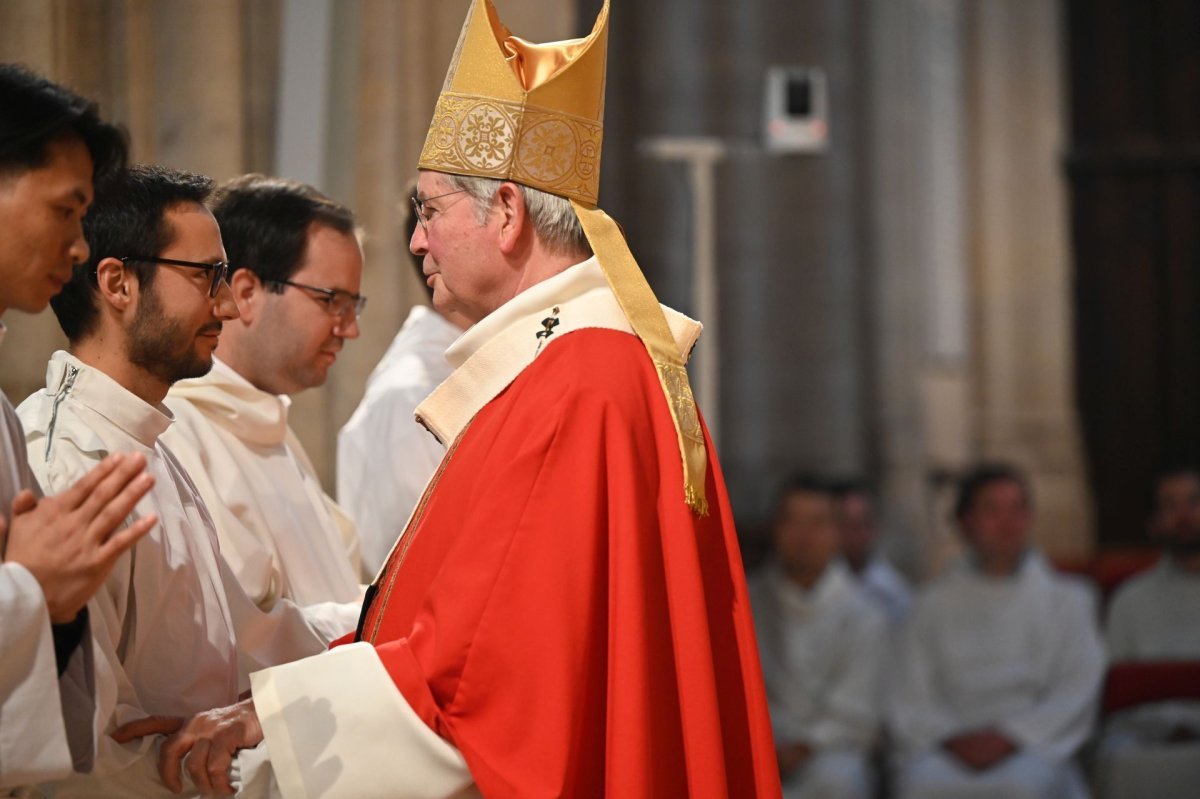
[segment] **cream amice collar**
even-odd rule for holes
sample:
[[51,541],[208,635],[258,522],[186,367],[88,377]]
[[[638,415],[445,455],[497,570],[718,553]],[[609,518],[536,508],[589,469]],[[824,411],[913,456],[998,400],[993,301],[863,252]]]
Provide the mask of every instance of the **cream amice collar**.
[[[594,257],[573,266],[517,295],[469,329],[445,353],[455,371],[416,410],[416,418],[446,446],[455,440],[478,411],[505,389],[544,349],[571,332],[588,328],[617,330],[633,334],[633,330],[620,307]],[[702,324],[664,306],[663,310],[685,363],[701,332]],[[538,336],[549,328],[550,335]]]

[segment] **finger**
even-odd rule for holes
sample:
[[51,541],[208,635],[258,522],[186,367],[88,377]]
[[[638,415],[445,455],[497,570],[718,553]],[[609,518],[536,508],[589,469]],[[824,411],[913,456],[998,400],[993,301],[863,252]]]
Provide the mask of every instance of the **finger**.
[[[85,521],[97,516],[105,509],[113,505],[125,506],[132,496],[132,504],[127,505],[124,515],[127,515],[132,506],[148,488],[139,484],[139,480],[145,474],[144,457],[137,453],[123,456],[122,462],[107,475],[79,505],[78,509]],[[131,491],[132,486],[140,486]]]
[[181,762],[184,756],[191,750],[193,739],[181,732],[177,732],[166,739],[160,748],[159,761],[159,772],[163,782],[172,792],[178,793],[182,790],[181,767]]
[[109,736],[118,743],[125,743],[134,739],[157,734],[169,735],[179,730],[184,721],[182,717],[160,716],[150,716],[121,725]]
[[125,458],[122,453],[115,453],[108,456],[80,478],[71,486],[62,492],[58,496],[68,510],[78,507],[96,488]]
[[195,742],[185,764],[187,771],[193,782],[201,794],[209,794],[213,792],[208,772],[208,763],[211,744],[208,739],[202,738]]
[[11,507],[13,516],[17,515],[27,513],[35,509],[38,503],[38,499],[30,489],[23,489],[13,500]]
[[158,524],[158,514],[149,514],[137,519],[126,527],[112,534],[99,548],[99,555],[102,562],[113,563],[123,553],[134,545]]
[[208,761],[207,771],[211,786],[215,792],[223,794],[234,794],[230,776],[230,771],[236,747],[228,748],[218,745],[210,749]]
[[115,528],[132,513],[137,503],[154,485],[155,478],[150,474],[143,472],[127,483],[119,493],[107,500],[103,506],[95,506],[88,502],[80,511],[83,516],[83,522],[87,525],[89,537],[98,543],[107,539]]

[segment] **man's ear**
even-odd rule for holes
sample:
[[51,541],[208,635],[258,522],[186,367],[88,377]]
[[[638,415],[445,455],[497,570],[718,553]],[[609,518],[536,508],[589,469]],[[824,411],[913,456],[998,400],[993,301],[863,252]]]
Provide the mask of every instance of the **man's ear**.
[[122,260],[107,256],[99,261],[96,268],[97,283],[101,300],[119,313],[123,313],[130,308],[140,287],[136,276]]
[[235,302],[239,311],[240,321],[245,324],[252,324],[261,310],[262,306],[266,299],[267,288],[254,272],[248,268],[238,268],[231,276],[229,280]]
[[497,190],[494,199],[498,204],[501,215],[500,248],[505,255],[511,255],[522,244],[522,237],[527,228],[528,218],[524,194],[516,184],[506,181]]

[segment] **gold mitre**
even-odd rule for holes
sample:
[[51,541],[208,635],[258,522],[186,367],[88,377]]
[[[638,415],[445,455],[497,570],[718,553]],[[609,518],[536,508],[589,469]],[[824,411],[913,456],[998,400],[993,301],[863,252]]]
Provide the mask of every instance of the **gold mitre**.
[[501,23],[490,0],[474,0],[463,27],[419,161],[419,168],[458,174],[510,180],[595,206],[598,197],[609,5],[606,1],[591,34],[585,38],[537,45],[516,37]]
[[628,320],[653,361],[674,422],[683,463],[685,502],[700,515],[708,512],[705,491],[707,456],[705,441],[683,359],[660,306],[614,221],[596,206],[599,184],[609,5],[605,0],[591,33],[586,38],[535,45],[512,35],[500,21],[491,0],[473,0],[453,57],[418,164],[421,169],[461,175],[509,180],[570,199],[594,254]]

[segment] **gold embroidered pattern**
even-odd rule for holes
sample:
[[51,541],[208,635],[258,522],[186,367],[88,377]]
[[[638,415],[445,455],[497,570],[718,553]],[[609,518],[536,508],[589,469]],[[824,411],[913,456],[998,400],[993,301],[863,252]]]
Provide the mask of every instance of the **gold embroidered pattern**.
[[685,436],[703,445],[704,441],[696,406],[685,366],[655,362],[661,380],[666,389],[680,432]]
[[599,162],[602,128],[599,123],[562,113],[495,99],[444,92],[439,98],[419,163],[420,168],[452,173],[511,180],[593,205],[598,198]]

